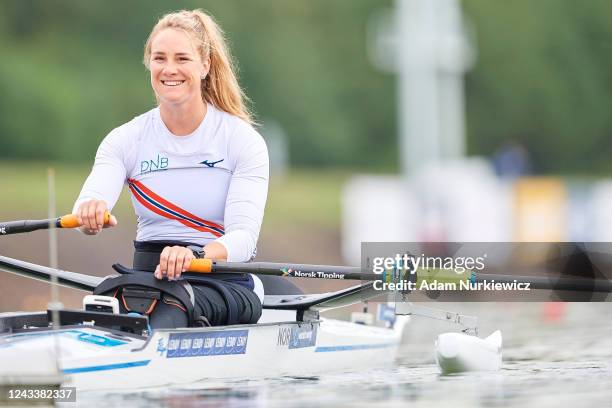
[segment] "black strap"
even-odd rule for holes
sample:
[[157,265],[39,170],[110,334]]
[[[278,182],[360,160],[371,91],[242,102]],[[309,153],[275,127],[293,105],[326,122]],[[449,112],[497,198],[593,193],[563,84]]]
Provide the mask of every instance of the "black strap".
[[[182,274],[182,280],[192,283],[210,287],[218,291],[223,298],[227,308],[228,313],[227,320],[230,322],[236,321],[239,316],[238,306],[231,291],[225,286],[224,282],[217,279],[206,276],[191,274]],[[148,282],[150,282],[151,278],[157,283],[169,283],[179,285],[184,292],[187,292],[180,285],[178,281],[174,281],[160,280],[154,277],[154,275],[149,272],[139,271],[129,268],[117,263],[113,265],[113,269],[122,274],[122,277],[131,276],[135,276],[140,277],[145,274],[148,278]],[[170,295],[175,296],[174,294],[169,292]],[[159,286],[151,286],[157,288]],[[193,306],[191,310],[193,313]]]
[[[164,281],[156,279],[153,274],[146,272],[130,270],[120,265],[116,264],[112,267],[123,275],[117,277],[107,278],[94,289],[93,294],[101,294],[113,291],[120,287],[124,287],[128,285],[142,286],[157,289],[174,297],[180,301],[188,312],[189,322],[194,322],[194,306],[186,289],[178,281]],[[121,272],[127,270],[131,272]]]

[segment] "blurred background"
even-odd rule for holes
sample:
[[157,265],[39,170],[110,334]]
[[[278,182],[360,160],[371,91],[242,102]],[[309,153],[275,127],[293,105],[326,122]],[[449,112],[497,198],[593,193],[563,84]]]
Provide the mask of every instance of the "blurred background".
[[[520,0],[509,2],[482,0],[358,0],[282,2],[277,0],[239,1],[181,1],[139,0],[119,2],[64,0],[3,0],[0,7],[0,220],[47,218],[47,167],[55,168],[58,213],[69,213],[91,166],[97,146],[110,130],[153,107],[155,101],[142,60],[143,45],[157,18],[172,10],[199,8],[209,11],[224,29],[240,69],[240,81],[250,98],[273,162],[270,189],[257,260],[358,265],[361,241],[610,241],[612,237],[612,183],[606,179],[612,171],[612,38],[612,3],[598,0]],[[74,231],[58,231],[60,268],[99,275],[109,274],[112,262],[130,265],[136,221],[126,192],[114,210],[121,225],[96,237],[85,237]],[[48,298],[48,286],[0,273],[0,311],[44,309]],[[47,232],[1,238],[0,254],[48,265]],[[307,290],[333,290],[338,284],[299,282]],[[81,295],[65,289],[61,298],[68,306],[77,306]]]

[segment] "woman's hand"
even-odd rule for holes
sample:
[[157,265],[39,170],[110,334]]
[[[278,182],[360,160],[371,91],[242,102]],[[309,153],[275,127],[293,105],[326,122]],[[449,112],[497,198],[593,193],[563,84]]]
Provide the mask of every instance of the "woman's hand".
[[108,224],[103,223],[105,215],[108,211],[107,203],[103,200],[91,200],[82,203],[79,207],[76,214],[78,220],[81,225],[80,229],[86,234],[91,235],[97,234],[104,228],[112,227],[117,225],[117,220],[114,215],[110,215]]
[[168,247],[170,246],[164,248],[160,255],[160,262],[155,271],[154,274],[157,279],[161,279],[166,276],[168,280],[175,280],[179,279],[182,273],[188,269],[192,261],[195,257],[191,249],[180,246],[176,246]]

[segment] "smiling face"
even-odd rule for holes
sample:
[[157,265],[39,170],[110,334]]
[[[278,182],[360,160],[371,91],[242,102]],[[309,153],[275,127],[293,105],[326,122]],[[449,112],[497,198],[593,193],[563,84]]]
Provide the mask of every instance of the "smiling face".
[[151,51],[149,65],[151,76],[151,83],[160,104],[177,105],[202,103],[201,86],[202,77],[207,75],[209,70],[209,61],[203,62],[190,37],[182,30],[167,28],[156,34],[151,43]]

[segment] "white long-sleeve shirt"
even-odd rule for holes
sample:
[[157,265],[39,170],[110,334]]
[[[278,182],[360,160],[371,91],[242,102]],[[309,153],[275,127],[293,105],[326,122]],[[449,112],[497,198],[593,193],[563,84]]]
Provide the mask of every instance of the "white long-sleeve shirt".
[[159,108],[153,109],[110,132],[99,147],[93,167],[74,206],[74,213],[82,202],[93,199],[105,200],[110,210],[116,203],[124,184],[128,185],[138,221],[136,241],[177,240],[204,245],[212,241],[220,242],[228,251],[228,261],[238,262],[250,260],[256,254],[256,245],[262,221],[267,194],[269,175],[269,162],[267,148],[263,139],[248,123],[209,104],[207,112],[200,126],[191,135],[177,136],[169,131],[160,116]]

